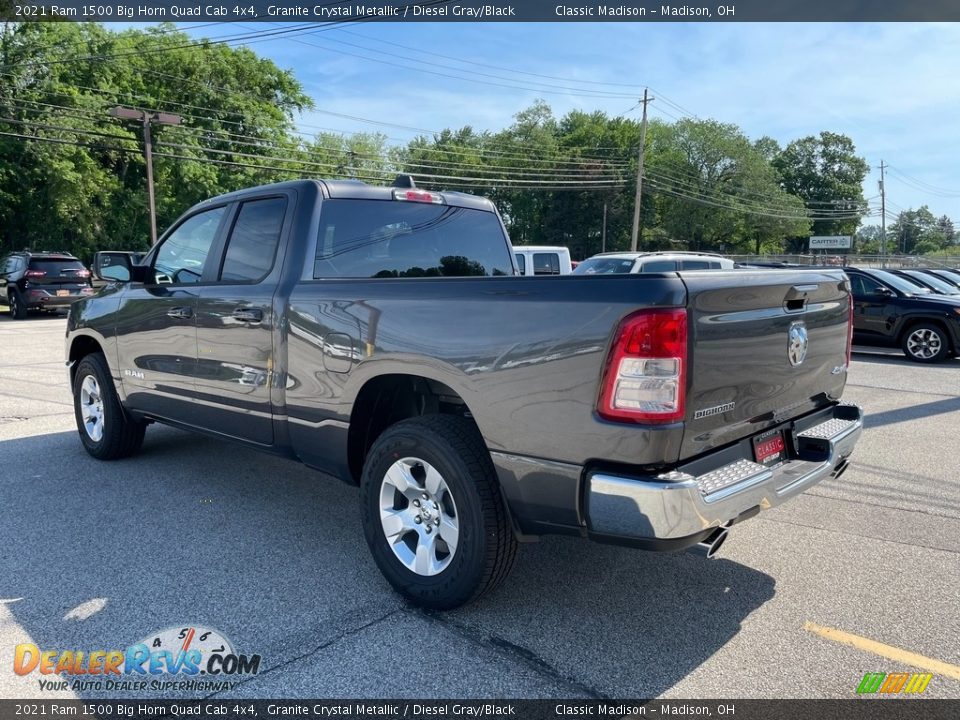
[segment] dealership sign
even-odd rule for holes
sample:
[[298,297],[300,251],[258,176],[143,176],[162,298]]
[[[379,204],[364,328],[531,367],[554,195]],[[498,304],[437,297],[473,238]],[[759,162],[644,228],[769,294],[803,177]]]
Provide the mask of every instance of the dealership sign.
[[811,236],[809,242],[809,247],[810,251],[822,249],[850,249],[852,246],[852,236]]

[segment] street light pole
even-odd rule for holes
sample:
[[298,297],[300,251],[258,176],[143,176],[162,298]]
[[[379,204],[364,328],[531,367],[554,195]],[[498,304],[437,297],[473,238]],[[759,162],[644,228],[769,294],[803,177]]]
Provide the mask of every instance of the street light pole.
[[116,118],[140,121],[143,125],[144,148],[151,237],[151,246],[157,242],[157,235],[155,201],[153,173],[151,123],[175,125],[181,124],[182,120],[181,116],[169,113],[158,112],[154,113],[138,109],[118,106],[110,109],[110,115]]

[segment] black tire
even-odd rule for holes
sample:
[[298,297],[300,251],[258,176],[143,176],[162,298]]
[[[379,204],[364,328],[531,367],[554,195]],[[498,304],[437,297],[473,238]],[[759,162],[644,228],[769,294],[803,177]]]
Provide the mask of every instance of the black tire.
[[9,311],[12,318],[16,320],[24,320],[27,316],[27,306],[24,302],[22,297],[18,289],[14,288],[10,290],[8,298]]
[[[88,453],[97,459],[110,460],[129,456],[140,450],[144,437],[146,424],[126,414],[121,405],[106,360],[102,354],[94,353],[84,357],[78,364],[73,385],[75,416],[81,441]],[[89,428],[97,423],[88,419],[100,417],[99,433]],[[94,401],[91,391],[95,385],[98,401]]]
[[[508,574],[515,560],[517,545],[507,510],[503,501],[490,455],[475,424],[466,418],[449,415],[431,415],[404,420],[387,429],[373,445],[365,461],[360,491],[361,513],[365,536],[376,564],[395,590],[418,606],[441,610],[454,608],[471,601],[500,584]],[[400,459],[418,458],[436,469],[453,500],[458,530],[456,546],[442,570],[429,576],[416,572],[403,563],[389,542],[381,518],[381,497],[385,487],[392,490],[385,481],[388,472]],[[415,534],[413,545],[426,540],[421,530],[427,527],[417,520],[418,526],[402,532]],[[435,543],[439,543],[442,530],[438,527]]]
[[945,330],[937,324],[929,323],[918,323],[908,327],[903,336],[901,346],[906,357],[912,361],[920,363],[937,363],[946,360],[950,353],[950,340]]

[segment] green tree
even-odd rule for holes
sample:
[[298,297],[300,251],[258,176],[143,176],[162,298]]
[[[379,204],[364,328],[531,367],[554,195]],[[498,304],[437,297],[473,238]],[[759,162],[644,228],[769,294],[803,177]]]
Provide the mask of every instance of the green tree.
[[695,250],[718,250],[730,252],[757,252],[782,249],[782,239],[788,235],[805,232],[809,225],[803,203],[780,188],[778,175],[764,155],[772,150],[769,146],[752,144],[736,126],[713,121],[683,120],[673,124],[654,122],[649,130],[653,141],[650,149],[648,177],[651,191],[657,196],[658,224],[671,246]]
[[[899,213],[895,222],[888,229],[890,237],[888,243],[892,251],[907,254],[915,254],[917,244],[936,228],[936,220],[933,214],[925,204],[917,210],[909,209]],[[940,246],[933,237],[927,237],[927,244],[935,244],[934,250],[939,249]]]
[[867,225],[859,228],[854,235],[854,241],[853,252],[865,255],[875,255],[880,254],[881,246],[882,228],[878,225]]
[[[816,218],[813,222],[812,235],[852,235],[866,211],[866,203],[862,190],[862,183],[869,169],[867,162],[857,155],[853,141],[845,135],[825,131],[816,136],[810,136],[790,142],[772,161],[780,176],[783,188],[791,194],[801,198]],[[793,238],[794,249],[799,249],[806,238],[799,234]]]
[[64,248],[87,258],[93,250],[108,247],[142,249],[150,242],[140,126],[111,119],[107,113],[114,104],[163,110],[184,116],[183,127],[154,126],[158,226],[162,228],[189,206],[206,197],[237,188],[303,174],[296,160],[300,142],[294,131],[293,115],[312,104],[291,73],[245,49],[210,43],[196,43],[170,25],[116,32],[92,23],[27,23],[4,26],[0,39],[0,66],[5,74],[0,89],[0,135],[0,238],[5,247]]
[[952,219],[945,215],[944,215],[937,219],[936,226],[945,239],[945,245],[952,245],[958,241],[958,237]]

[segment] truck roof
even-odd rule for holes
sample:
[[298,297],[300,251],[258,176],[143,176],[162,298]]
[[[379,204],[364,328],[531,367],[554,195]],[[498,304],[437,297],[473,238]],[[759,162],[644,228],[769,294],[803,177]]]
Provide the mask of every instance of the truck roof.
[[[320,188],[323,197],[334,199],[394,200],[394,191],[409,189],[392,186],[376,186],[357,180],[325,180],[301,179],[243,189],[205,200],[202,204],[240,199],[249,195],[259,195],[272,191],[295,190],[311,185]],[[490,211],[495,211],[495,207],[491,201],[483,197],[456,191],[439,191],[414,188],[415,191],[439,193],[447,205]]]

